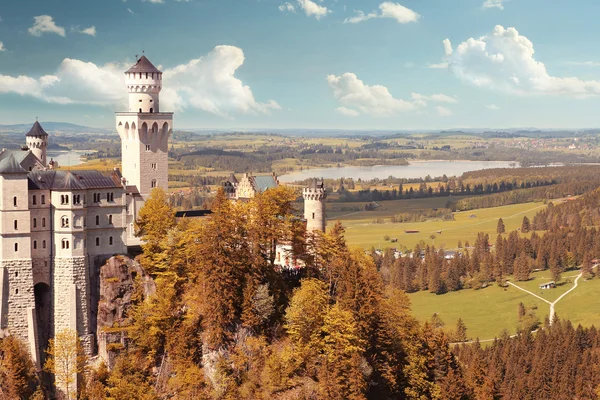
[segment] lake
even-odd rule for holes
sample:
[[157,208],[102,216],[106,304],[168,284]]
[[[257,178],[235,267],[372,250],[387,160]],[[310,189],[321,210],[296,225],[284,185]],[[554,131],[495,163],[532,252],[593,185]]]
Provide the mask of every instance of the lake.
[[47,157],[48,163],[52,157],[52,159],[57,162],[60,167],[76,166],[77,165],[82,164],[80,157],[94,151],[47,151]]
[[419,178],[423,178],[428,175],[432,177],[437,177],[445,175],[449,177],[454,176],[459,176],[466,172],[485,169],[498,168],[511,168],[520,164],[507,161],[412,161],[409,165],[397,166],[380,166],[366,167],[352,166],[336,168],[322,168],[312,169],[290,173],[279,177],[280,182],[291,182],[304,180],[310,178],[323,178],[330,179],[349,178],[365,180],[369,180],[377,178],[381,179],[385,179],[391,176],[398,178],[406,178],[410,179]]

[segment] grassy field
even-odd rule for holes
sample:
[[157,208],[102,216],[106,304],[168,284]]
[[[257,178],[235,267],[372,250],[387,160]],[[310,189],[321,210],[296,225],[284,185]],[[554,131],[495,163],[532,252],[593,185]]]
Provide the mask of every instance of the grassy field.
[[[346,238],[349,244],[360,246],[367,249],[372,247],[379,248],[393,246],[383,239],[385,235],[398,239],[398,247],[402,246],[412,248],[421,241],[448,249],[456,248],[458,241],[474,243],[478,232],[484,232],[490,234],[491,239],[495,241],[497,222],[501,217],[505,224],[507,233],[520,227],[523,218],[526,214],[530,219],[539,211],[546,206],[542,203],[525,203],[500,207],[474,210],[454,213],[456,219],[452,221],[441,221],[437,220],[415,223],[394,223],[388,222],[381,224],[371,223],[374,219],[383,217],[383,213],[378,216],[377,211],[363,212],[332,218],[332,220],[340,220],[346,229]],[[388,217],[395,212],[405,212],[411,210],[405,200],[391,202],[386,212]],[[442,199],[426,199],[422,200],[412,200],[412,207],[424,207],[427,200],[444,200]],[[407,234],[404,230],[416,230],[420,233]],[[435,239],[431,239],[431,235],[435,235]],[[436,206],[426,205],[430,208]]]
[[537,306],[538,309],[536,313],[541,321],[548,314],[549,306],[540,300],[513,287],[503,288],[496,285],[492,285],[484,289],[477,290],[469,289],[437,295],[426,292],[418,292],[409,295],[412,305],[413,314],[422,321],[428,321],[435,312],[445,323],[448,330],[454,329],[458,318],[462,318],[468,329],[467,333],[469,338],[489,339],[499,336],[505,328],[510,334],[516,333],[518,322],[518,305],[521,301],[526,307]]
[[600,328],[600,295],[600,279],[596,278],[588,281],[580,280],[577,288],[556,304],[555,311],[560,318],[565,319],[569,319],[576,327],[579,323],[584,326],[589,326],[593,325]]
[[[500,335],[506,329],[511,335],[516,332],[518,320],[518,305],[521,301],[527,307],[537,306],[536,314],[542,323],[549,313],[549,305],[531,295],[512,287],[502,288],[496,285],[478,290],[469,289],[437,295],[426,292],[420,292],[409,294],[414,315],[422,321],[428,321],[435,312],[445,323],[448,330],[454,329],[457,318],[462,318],[468,329],[468,333],[470,338],[490,339]],[[555,309],[558,316],[563,319],[569,319],[574,325],[595,326],[600,327],[600,297],[596,294],[600,293],[600,278],[587,281],[580,280],[577,288],[558,302]],[[554,301],[573,286],[573,282],[579,271],[569,271],[564,274],[563,284],[554,289],[540,290],[539,285],[549,281],[549,271],[532,273],[530,281],[524,282],[514,282],[519,286],[532,292],[549,301]]]

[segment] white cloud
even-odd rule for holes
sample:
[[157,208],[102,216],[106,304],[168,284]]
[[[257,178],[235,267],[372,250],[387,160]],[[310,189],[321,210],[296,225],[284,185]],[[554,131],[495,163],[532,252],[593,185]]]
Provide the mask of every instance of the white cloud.
[[292,4],[288,2],[285,3],[278,6],[279,10],[283,12],[295,12],[295,6]]
[[[218,115],[228,117],[236,113],[268,113],[272,110],[280,109],[279,105],[272,100],[266,103],[258,103],[252,93],[251,89],[236,77],[235,73],[245,60],[242,49],[231,46],[217,46],[213,51],[202,57],[164,71],[164,80],[165,86],[161,95],[161,103],[165,110],[174,111],[186,109],[199,109]],[[100,66],[93,63],[66,58],[59,66],[53,75],[46,75],[39,78],[0,75],[0,93],[15,93],[25,96],[31,96],[50,103],[67,104],[88,104],[112,107],[116,109],[126,109],[127,99],[123,72],[130,67],[131,63],[111,63]]]
[[335,110],[339,113],[346,116],[353,117],[359,116],[360,114],[358,111],[344,107],[339,107]]
[[6,51],[6,49],[2,41],[0,41],[0,51]]
[[445,107],[439,106],[435,108],[439,116],[445,117],[453,115],[452,111]]
[[495,111],[500,110],[500,107],[496,106],[498,105],[492,104],[488,104],[490,105],[486,105],[486,109],[487,107],[490,111],[491,110]]
[[299,7],[302,8],[307,16],[314,16],[318,20],[323,17],[332,12],[324,6],[319,5],[311,0],[297,0]]
[[52,17],[48,15],[43,15],[39,16],[34,16],[34,25],[27,30],[31,35],[39,37],[46,33],[52,33],[57,34],[60,36],[65,37],[65,30],[63,27],[57,26]]
[[429,101],[447,103],[454,103],[452,104],[458,103],[458,100],[454,97],[449,96],[441,93],[428,96],[417,93],[412,93],[410,97],[414,100]]
[[583,80],[576,77],[558,77],[550,75],[545,65],[534,58],[534,48],[533,43],[514,28],[508,28],[498,25],[488,34],[477,39],[471,38],[459,45],[453,53],[445,44],[445,61],[449,62],[449,67],[453,74],[462,80],[479,87],[521,95],[532,94],[570,95],[580,97],[600,94],[600,81],[588,80]]
[[345,18],[344,23],[357,23],[374,18],[391,18],[402,24],[413,22],[417,22],[420,17],[419,14],[408,8],[397,3],[388,2],[384,2],[379,5],[379,14],[376,10],[366,15],[363,11],[357,10],[355,17]]
[[129,8],[127,8],[127,11],[131,14],[135,14],[134,11],[133,11]]
[[577,66],[596,67],[600,66],[600,62],[592,61],[588,61],[578,62],[572,61],[570,62],[566,62],[566,64],[571,65]]
[[414,110],[421,104],[417,102],[412,102],[394,98],[386,87],[379,85],[370,86],[365,84],[353,73],[345,73],[340,76],[330,75],[327,78],[330,87],[332,88],[334,96],[344,108],[349,109],[353,111],[375,116],[387,116],[392,115],[398,112]]
[[80,33],[89,35],[95,37],[96,35],[96,30],[95,26],[92,26],[90,27],[79,31]]
[[451,42],[448,38],[447,38],[442,41],[444,48],[445,56],[448,57],[452,55],[453,54],[453,50]]
[[427,65],[427,68],[434,69],[447,69],[448,67],[448,63],[443,62],[441,63],[431,63]]
[[497,8],[501,10],[503,10],[504,9],[503,0],[487,0],[482,4],[482,8],[486,9],[493,8]]
[[164,0],[142,0],[142,2],[147,2],[155,4],[163,4],[164,2]]

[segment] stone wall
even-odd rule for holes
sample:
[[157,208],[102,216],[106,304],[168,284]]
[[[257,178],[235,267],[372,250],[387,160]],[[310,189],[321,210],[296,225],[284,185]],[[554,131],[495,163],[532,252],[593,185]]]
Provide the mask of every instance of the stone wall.
[[26,341],[28,340],[28,309],[35,307],[32,270],[32,262],[29,258],[19,260],[4,260],[0,262],[0,268],[4,269],[3,273],[4,277],[4,286],[2,291],[2,306],[6,312],[6,316],[1,318],[5,321],[0,321],[0,329],[4,328],[8,328],[10,334],[18,337]]

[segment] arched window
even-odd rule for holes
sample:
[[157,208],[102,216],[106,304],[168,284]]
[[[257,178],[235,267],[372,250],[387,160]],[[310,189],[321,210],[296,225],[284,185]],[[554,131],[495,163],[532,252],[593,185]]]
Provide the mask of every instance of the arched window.
[[42,227],[46,227],[46,218],[44,218],[46,217],[42,218]]
[[100,218],[98,214],[96,217],[96,224],[97,226],[100,225]]
[[18,243],[15,243],[14,246],[14,251],[17,252],[18,252]]
[[41,204],[45,204],[45,195],[41,195]]
[[32,204],[35,205],[37,204],[37,197],[38,196],[34,195],[32,197]]
[[142,113],[142,109],[140,107],[139,109],[139,113]]
[[62,239],[62,249],[69,249],[69,240],[67,239]]
[[150,108],[149,112],[152,113],[153,113],[153,108]]
[[151,186],[152,188],[156,188],[157,187],[157,183],[156,179],[153,179],[151,182]]
[[109,237],[109,245],[111,245],[112,247],[113,243],[113,237],[111,237],[113,236]]
[[113,223],[113,217],[114,216],[110,215],[108,217],[108,222],[111,226]]
[[33,228],[37,228],[37,218],[33,218]]
[[61,219],[61,227],[64,228],[68,228],[69,226],[69,218],[67,216],[63,216]]
[[14,207],[18,206],[17,205],[17,198],[18,197],[14,196],[13,201]]
[[33,243],[33,249],[37,249],[37,241],[34,240]]
[[42,242],[42,248],[45,249],[46,247],[46,242],[44,239]]
[[100,246],[100,239],[98,236],[96,239],[96,246]]
[[16,220],[14,220],[14,229],[17,230],[18,230],[18,221]]

